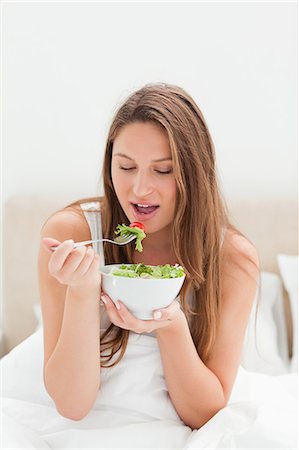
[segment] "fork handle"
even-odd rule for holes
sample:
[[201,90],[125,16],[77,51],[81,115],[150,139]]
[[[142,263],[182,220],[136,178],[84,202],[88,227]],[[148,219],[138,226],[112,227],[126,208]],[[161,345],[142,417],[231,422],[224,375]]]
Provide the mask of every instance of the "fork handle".
[[[83,241],[74,243],[73,248],[75,248],[90,244],[95,243],[102,241],[113,243],[116,243],[112,240],[103,238],[104,239],[93,240]],[[51,249],[53,251],[55,251],[56,250],[58,246],[52,246]]]
[[102,242],[106,241],[105,242],[115,243],[114,241],[109,239],[103,238],[101,239],[95,240],[91,240],[85,241],[74,243],[74,248],[75,248],[90,244],[99,242],[103,241]]

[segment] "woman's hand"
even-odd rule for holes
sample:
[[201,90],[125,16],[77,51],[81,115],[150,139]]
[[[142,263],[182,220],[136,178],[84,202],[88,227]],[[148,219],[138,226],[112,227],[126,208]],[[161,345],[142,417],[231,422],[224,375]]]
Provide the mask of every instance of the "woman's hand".
[[[43,238],[42,243],[47,250],[51,255],[48,265],[49,273],[54,277],[62,284],[74,287],[83,287],[89,288],[92,286],[99,286],[101,279],[99,269],[99,255],[90,247],[83,246],[75,249],[73,248],[74,240],[67,240],[61,243],[55,239],[49,238]],[[52,246],[58,246],[54,253],[51,249]]]
[[110,297],[106,293],[102,292],[101,295],[101,299],[105,307],[110,320],[113,324],[121,328],[132,331],[139,334],[146,333],[151,333],[152,331],[166,327],[172,327],[177,325],[182,319],[183,315],[185,319],[184,312],[180,309],[180,303],[175,299],[168,307],[153,311],[153,320],[142,320],[137,318],[133,315],[130,312],[122,302],[118,301],[114,303]]

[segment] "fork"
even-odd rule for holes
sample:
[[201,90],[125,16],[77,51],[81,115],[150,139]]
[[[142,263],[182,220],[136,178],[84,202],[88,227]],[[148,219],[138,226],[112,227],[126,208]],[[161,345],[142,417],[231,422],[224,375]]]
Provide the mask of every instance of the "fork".
[[[96,240],[91,240],[79,242],[74,243],[73,247],[74,249],[78,247],[84,246],[90,244],[100,242],[108,242],[117,245],[125,245],[129,243],[135,239],[137,235],[130,233],[125,233],[120,236],[118,236],[113,240],[104,238]],[[51,250],[54,251],[56,250],[58,246],[55,246],[51,247]]]

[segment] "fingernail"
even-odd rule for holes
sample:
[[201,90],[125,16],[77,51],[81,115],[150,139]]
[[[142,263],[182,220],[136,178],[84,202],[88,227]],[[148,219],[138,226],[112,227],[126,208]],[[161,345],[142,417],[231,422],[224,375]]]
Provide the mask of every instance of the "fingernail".
[[101,299],[104,304],[107,304],[107,298],[106,300],[105,295],[104,297],[102,294]]
[[162,315],[161,311],[155,311],[153,315],[154,319],[159,319],[163,316]]
[[115,305],[118,310],[120,310],[120,305],[118,301],[115,301]]

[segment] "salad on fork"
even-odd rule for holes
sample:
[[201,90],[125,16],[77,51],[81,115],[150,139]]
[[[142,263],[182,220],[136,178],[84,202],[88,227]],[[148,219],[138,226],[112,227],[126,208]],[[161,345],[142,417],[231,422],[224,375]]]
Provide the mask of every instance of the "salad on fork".
[[145,228],[143,224],[139,222],[133,222],[128,226],[124,224],[120,225],[118,225],[116,229],[115,234],[119,235],[119,236],[115,238],[115,242],[124,238],[124,236],[131,235],[133,235],[132,234],[136,236],[136,245],[135,249],[140,252],[142,252],[143,248],[141,242],[146,236],[145,232]]

